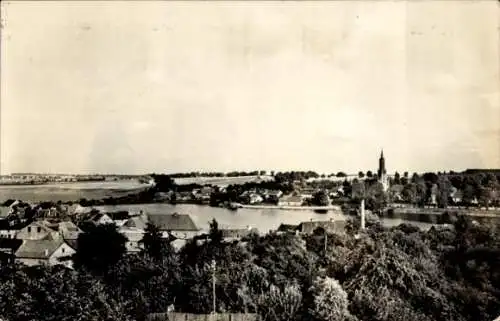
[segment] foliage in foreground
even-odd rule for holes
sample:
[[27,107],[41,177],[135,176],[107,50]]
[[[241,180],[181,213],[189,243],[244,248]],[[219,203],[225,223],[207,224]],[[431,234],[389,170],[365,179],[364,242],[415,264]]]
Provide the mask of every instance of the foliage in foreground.
[[[165,244],[154,244],[162,241],[153,227],[149,227],[145,242],[148,250],[141,254],[121,256],[104,264],[90,266],[82,261],[75,271],[59,267],[42,267],[2,266],[0,273],[0,317],[8,320],[143,320],[147,313],[165,312],[172,303],[177,311],[208,314],[212,309],[212,260],[216,261],[216,294],[218,311],[260,313],[265,320],[368,320],[378,321],[401,320],[451,320],[455,321],[478,320],[492,320],[500,314],[500,241],[498,231],[490,227],[476,225],[464,218],[460,218],[453,227],[421,231],[412,226],[404,225],[389,229],[376,224],[371,225],[364,236],[357,238],[352,235],[328,235],[326,253],[324,235],[318,234],[308,236],[282,235],[252,236],[242,242],[228,243],[221,242],[214,223],[210,236],[214,240],[199,244],[193,241],[177,254]],[[111,237],[112,242],[121,242],[117,237]],[[102,246],[109,249],[115,246]]]

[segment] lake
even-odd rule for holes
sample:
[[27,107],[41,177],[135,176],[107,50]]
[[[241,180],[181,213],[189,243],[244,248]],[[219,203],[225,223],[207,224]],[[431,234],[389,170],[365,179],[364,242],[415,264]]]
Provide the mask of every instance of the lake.
[[[185,204],[172,205],[170,204],[157,203],[155,204],[129,205],[105,206],[98,206],[97,209],[107,212],[111,212],[125,210],[131,213],[137,213],[142,210],[146,213],[157,214],[171,214],[175,212],[183,214],[189,214],[200,229],[204,230],[208,230],[210,221],[215,218],[221,227],[242,228],[249,226],[256,228],[261,232],[266,232],[277,229],[280,224],[299,224],[300,222],[312,220],[344,220],[349,217],[337,211],[330,211],[325,214],[320,214],[310,210],[257,209],[246,209],[244,208],[233,211],[223,208],[205,206],[201,205]],[[396,219],[382,218],[383,225],[388,227],[395,226],[405,222],[404,220]],[[433,224],[418,222],[406,222],[428,230]]]

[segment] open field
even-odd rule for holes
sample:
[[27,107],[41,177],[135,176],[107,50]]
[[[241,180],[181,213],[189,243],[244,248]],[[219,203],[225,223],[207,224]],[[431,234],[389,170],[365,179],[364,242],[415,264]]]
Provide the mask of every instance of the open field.
[[0,202],[10,199],[19,199],[25,201],[35,202],[44,201],[74,201],[82,198],[91,199],[100,199],[108,197],[117,197],[124,196],[131,193],[136,192],[149,186],[150,185],[140,183],[134,180],[126,180],[122,181],[100,182],[64,183],[60,183],[40,185],[4,185],[0,186]]
[[181,185],[188,184],[192,184],[196,183],[201,185],[208,184],[222,186],[220,185],[243,184],[249,182],[256,182],[269,181],[273,179],[272,176],[266,176],[249,176],[227,177],[197,177],[179,178],[175,178],[175,183]]

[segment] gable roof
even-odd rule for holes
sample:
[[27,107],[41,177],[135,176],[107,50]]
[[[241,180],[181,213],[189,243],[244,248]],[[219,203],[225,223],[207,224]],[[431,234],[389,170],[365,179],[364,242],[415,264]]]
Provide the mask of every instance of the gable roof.
[[281,232],[294,231],[298,228],[298,225],[286,224],[280,224],[280,225],[277,230],[277,231]]
[[188,214],[181,214],[176,213],[167,215],[161,214],[148,214],[148,220],[155,225],[161,230],[186,231],[197,231],[199,230],[192,219]]
[[63,221],[59,223],[59,230],[65,230],[71,232],[81,232],[81,231],[73,222],[69,221]]
[[39,227],[44,231],[48,233],[51,233],[58,230],[51,226],[49,222],[41,221],[35,221],[30,224],[25,227],[29,227],[31,228],[35,227]]
[[142,216],[136,216],[132,217],[126,221],[123,225],[123,226],[131,228],[144,229],[146,228],[147,224],[147,217],[145,217],[141,215]]
[[82,233],[82,230],[77,227],[73,222],[69,221],[64,221],[59,223],[58,228],[59,231],[65,239],[68,238],[72,238],[76,235],[72,234],[73,233]]
[[313,233],[316,229],[320,227],[324,229],[328,232],[341,232],[344,230],[346,222],[342,220],[337,220],[335,221],[314,221],[304,222],[300,223],[298,227],[297,228],[300,232],[305,233]]
[[21,258],[43,259],[47,259],[64,243],[62,240],[48,239],[44,239],[42,240],[24,240],[23,243],[16,252],[16,257]]
[[96,222],[104,218],[104,219],[108,220],[112,220],[110,216],[104,213],[95,213],[97,214],[93,214],[90,218],[91,221]]
[[229,229],[220,229],[221,233],[224,238],[233,238],[244,237],[253,234],[259,234],[259,233],[258,229],[254,228],[233,229],[232,229],[227,228]]

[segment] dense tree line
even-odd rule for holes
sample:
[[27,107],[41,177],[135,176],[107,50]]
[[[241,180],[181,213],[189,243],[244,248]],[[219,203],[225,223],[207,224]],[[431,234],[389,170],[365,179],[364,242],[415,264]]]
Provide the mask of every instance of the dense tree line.
[[[500,206],[500,174],[495,172],[435,173],[428,172],[421,175],[414,173],[410,180],[406,172],[402,178],[397,172],[392,180],[393,184],[403,185],[402,196],[405,203],[413,204],[416,206],[423,206],[431,202],[434,194],[436,204],[438,207],[445,208],[450,205],[472,206],[476,205],[484,207],[495,206]],[[461,198],[454,198],[452,195],[458,192]]]
[[[465,217],[459,217],[452,227],[422,231],[412,225],[402,225],[392,228],[384,228],[375,219],[368,222],[366,233],[357,238],[354,234],[360,221],[353,221],[347,226],[347,235],[327,234],[321,232],[306,236],[288,234],[259,236],[252,235],[240,242],[223,242],[215,220],[205,242],[191,241],[179,252],[175,252],[154,226],[149,226],[143,241],[146,249],[141,253],[125,255],[120,234],[110,226],[98,227],[83,234],[75,260],[75,271],[59,267],[25,267],[18,265],[5,265],[0,268],[0,317],[8,320],[143,320],[147,313],[164,312],[172,303],[177,311],[208,314],[212,309],[212,261],[215,260],[217,310],[232,312],[258,312],[266,320],[369,320],[378,321],[401,320],[452,320],[456,321],[477,320],[492,320],[500,314],[500,242],[498,231],[491,227],[474,224]],[[96,247],[94,239],[99,239],[100,246]]]
[[262,170],[258,170],[254,171],[248,171],[250,172],[242,171],[233,171],[225,173],[223,172],[201,172],[197,171],[184,173],[177,173],[169,174],[167,175],[173,178],[181,178],[204,177],[228,177],[247,176],[251,176],[266,175],[268,171]]

